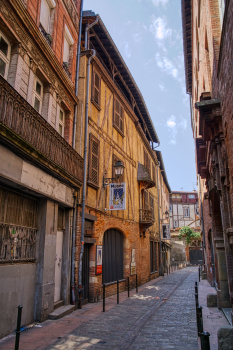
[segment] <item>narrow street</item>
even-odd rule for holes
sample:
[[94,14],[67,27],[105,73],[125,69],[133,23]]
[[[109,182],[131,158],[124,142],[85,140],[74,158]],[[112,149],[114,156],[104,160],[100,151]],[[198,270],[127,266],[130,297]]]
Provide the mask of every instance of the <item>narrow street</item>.
[[[198,278],[198,267],[189,267],[175,272],[163,278],[156,279],[140,287],[138,293],[131,292],[130,298],[126,298],[126,292],[120,294],[120,304],[117,305],[115,296],[107,299],[106,312],[102,313],[102,304],[88,304],[82,310],[78,310],[58,321],[47,321],[42,324],[42,328],[34,328],[22,334],[20,340],[20,350],[37,350],[48,349],[52,350],[103,349],[117,349],[121,350],[132,349],[136,350],[143,349],[169,349],[180,350],[185,349],[198,350],[198,342],[196,324],[194,290],[194,285]],[[0,349],[14,349],[13,338],[0,342]],[[93,311],[91,317],[87,316],[91,307]],[[110,308],[111,303],[116,304]],[[77,323],[80,318],[81,323]]]

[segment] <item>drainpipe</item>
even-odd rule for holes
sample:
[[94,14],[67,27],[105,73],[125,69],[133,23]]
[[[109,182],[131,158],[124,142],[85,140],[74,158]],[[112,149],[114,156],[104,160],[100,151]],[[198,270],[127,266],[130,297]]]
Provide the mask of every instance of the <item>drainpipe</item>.
[[160,276],[162,276],[162,253],[161,236],[161,231],[160,214],[160,200],[159,183],[159,171],[160,161],[159,164],[157,167],[157,184],[158,200],[158,211],[159,227],[159,234],[160,250]]
[[[73,222],[72,220],[72,241],[71,262],[71,302],[74,306],[75,304],[75,260],[75,246],[76,226],[77,204],[77,198],[78,200],[77,192],[75,192],[74,197]],[[78,96],[78,92],[79,72],[80,57],[81,45],[81,40],[82,22],[82,18],[83,0],[81,0],[80,11],[79,33],[77,52],[76,68],[75,87],[75,92],[76,96]],[[72,146],[75,150],[76,127],[77,121],[77,112],[78,106],[79,105],[75,104],[74,115],[73,129]]]
[[93,23],[88,26],[86,26],[85,31],[85,50],[89,49],[87,48],[88,44],[88,32],[90,28],[94,26],[94,25],[98,23],[99,19],[99,17],[97,14],[96,19]]
[[79,262],[79,276],[78,280],[79,288],[79,306],[81,309],[81,305],[82,283],[82,261],[84,249],[84,240],[85,218],[85,205],[86,193],[87,171],[87,152],[88,130],[88,114],[89,96],[90,64],[92,59],[94,58],[96,54],[95,50],[91,50],[87,52],[93,51],[92,52],[92,56],[89,57],[87,67],[87,75],[86,92],[86,96],[85,117],[85,129],[84,150],[84,178],[83,183],[82,204],[82,216],[81,237],[81,248]]

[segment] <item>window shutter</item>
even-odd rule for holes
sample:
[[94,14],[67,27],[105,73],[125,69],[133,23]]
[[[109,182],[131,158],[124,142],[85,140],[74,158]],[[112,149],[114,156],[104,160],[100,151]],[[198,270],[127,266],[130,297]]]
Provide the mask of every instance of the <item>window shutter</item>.
[[42,0],[41,3],[40,21],[40,22],[47,33],[49,32],[49,28],[50,14],[51,9],[50,8],[46,0]]
[[148,157],[148,170],[151,176],[151,158],[150,160],[149,155],[147,155]]
[[89,182],[97,186],[98,186],[99,174],[99,141],[91,134],[90,134],[89,153]]
[[92,97],[93,101],[97,103],[99,106],[100,104],[100,99],[101,83],[101,78],[93,69],[93,80]]
[[154,200],[152,196],[150,194],[150,208],[152,212],[152,218],[154,221]]
[[156,165],[152,164],[152,174],[153,180],[156,186],[156,177],[155,166]]
[[122,106],[119,101],[115,98],[114,101],[114,124],[123,134],[124,130],[124,110]]
[[148,200],[148,193],[145,189],[144,192],[144,209],[147,210],[149,209]]

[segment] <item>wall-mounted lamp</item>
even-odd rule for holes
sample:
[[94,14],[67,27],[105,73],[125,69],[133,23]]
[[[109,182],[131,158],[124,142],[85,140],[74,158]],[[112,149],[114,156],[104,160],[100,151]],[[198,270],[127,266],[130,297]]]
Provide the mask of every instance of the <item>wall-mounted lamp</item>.
[[166,209],[165,214],[165,218],[168,219],[169,217],[169,213]]
[[124,169],[125,168],[121,161],[117,161],[114,166],[115,176],[114,178],[104,178],[103,176],[103,187],[105,187],[111,183],[115,180],[119,178],[119,177],[123,175]]

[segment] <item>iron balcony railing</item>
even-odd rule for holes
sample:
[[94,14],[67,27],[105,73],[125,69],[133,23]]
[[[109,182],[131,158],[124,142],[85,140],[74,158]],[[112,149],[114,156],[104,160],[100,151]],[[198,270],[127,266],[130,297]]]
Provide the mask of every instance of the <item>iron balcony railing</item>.
[[140,209],[139,210],[139,223],[142,224],[152,224],[154,220],[153,221],[152,210]]
[[[72,182],[72,184],[82,183],[83,179],[83,159],[66,141],[26,100],[0,75],[0,134],[6,139],[10,139],[11,144],[15,144],[19,149],[23,148],[24,153],[26,153],[37,162],[43,163],[43,166],[47,166],[50,171],[54,171],[67,180]],[[23,139],[25,142],[21,143]],[[12,132],[7,132],[8,130]]]

